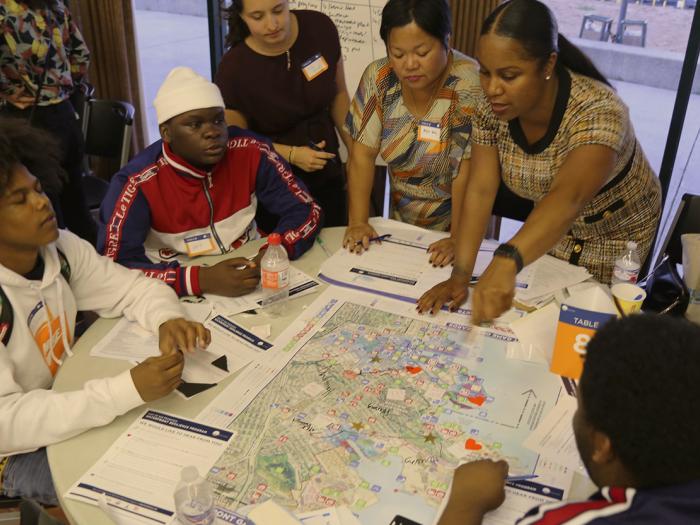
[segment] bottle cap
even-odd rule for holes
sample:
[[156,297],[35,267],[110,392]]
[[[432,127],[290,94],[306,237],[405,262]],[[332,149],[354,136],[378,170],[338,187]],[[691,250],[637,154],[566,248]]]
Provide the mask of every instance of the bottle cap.
[[199,477],[199,473],[197,467],[193,466],[187,466],[182,469],[181,474],[181,480],[189,483],[195,481]]
[[626,245],[628,250],[636,250],[637,248],[637,243],[633,241],[628,241]]
[[281,237],[279,233],[271,233],[268,237],[268,244],[273,246],[280,245],[281,243]]

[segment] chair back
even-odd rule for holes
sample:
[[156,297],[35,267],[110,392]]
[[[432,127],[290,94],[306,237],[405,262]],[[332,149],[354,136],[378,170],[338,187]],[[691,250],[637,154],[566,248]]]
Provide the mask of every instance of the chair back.
[[100,99],[90,99],[85,104],[82,120],[82,126],[85,144],[83,188],[88,208],[94,211],[98,209],[108,190],[109,185],[107,181],[93,174],[89,162],[89,157],[101,157],[118,161],[120,169],[129,161],[130,148],[135,109],[129,102]]
[[124,166],[128,161],[134,115],[135,111],[133,106],[128,102],[102,99],[92,99],[87,102],[83,124],[83,132],[85,139],[85,151],[86,155],[119,159],[119,167]]
[[672,263],[678,264],[682,264],[682,251],[681,236],[686,233],[700,233],[700,195],[695,195],[686,193],[683,196],[679,205],[668,233],[660,249],[658,259],[655,265],[659,263],[664,254],[668,254]]

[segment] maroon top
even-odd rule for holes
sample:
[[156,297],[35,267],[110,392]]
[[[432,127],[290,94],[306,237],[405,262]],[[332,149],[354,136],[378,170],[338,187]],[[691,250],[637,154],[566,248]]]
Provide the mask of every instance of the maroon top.
[[[242,41],[224,54],[214,80],[221,90],[227,108],[241,112],[246,118],[250,129],[289,145],[307,145],[308,140],[318,141],[326,140],[329,152],[338,147],[329,110],[337,92],[335,79],[337,63],[341,57],[341,49],[337,29],[329,17],[320,12],[308,10],[295,10],[299,28],[297,39],[289,50],[290,66],[288,70],[287,54],[265,56],[255,52]],[[302,64],[320,53],[328,64],[328,69],[309,82],[302,72]],[[303,123],[312,121],[310,130],[296,129]]]
[[[298,23],[298,36],[287,55],[267,56],[256,53],[244,42],[238,43],[223,56],[214,80],[222,92],[226,108],[238,111],[244,115],[251,130],[271,138],[274,142],[294,146],[305,146],[325,140],[325,151],[336,154],[336,160],[327,163],[324,169],[308,173],[297,167],[292,167],[294,174],[306,184],[311,193],[323,208],[326,226],[347,225],[347,215],[343,172],[338,156],[338,140],[331,114],[332,103],[337,93],[336,76],[337,65],[342,56],[338,31],[330,18],[321,12],[309,10],[294,10]],[[303,66],[320,54],[325,60],[329,68],[309,81],[303,73]],[[264,216],[263,210],[256,218],[260,227],[268,232],[275,219]]]

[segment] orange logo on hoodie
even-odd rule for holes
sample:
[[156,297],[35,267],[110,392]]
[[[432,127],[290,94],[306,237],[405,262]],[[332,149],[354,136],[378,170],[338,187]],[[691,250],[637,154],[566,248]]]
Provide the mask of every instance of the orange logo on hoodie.
[[[49,320],[41,323],[34,334],[34,339],[40,350],[43,358],[52,375],[54,377],[60,365],[59,363],[65,351],[62,334],[63,327],[60,321],[59,317],[54,317],[49,308],[46,308],[46,314]],[[72,343],[71,336],[72,335],[68,334],[68,342]],[[67,319],[64,324],[68,326]]]

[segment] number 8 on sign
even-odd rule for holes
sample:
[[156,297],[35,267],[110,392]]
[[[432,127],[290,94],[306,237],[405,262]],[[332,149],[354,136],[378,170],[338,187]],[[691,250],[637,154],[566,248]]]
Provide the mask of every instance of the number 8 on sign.
[[573,346],[573,350],[581,356],[585,356],[588,342],[590,341],[591,337],[589,334],[580,333],[575,336],[575,341]]

